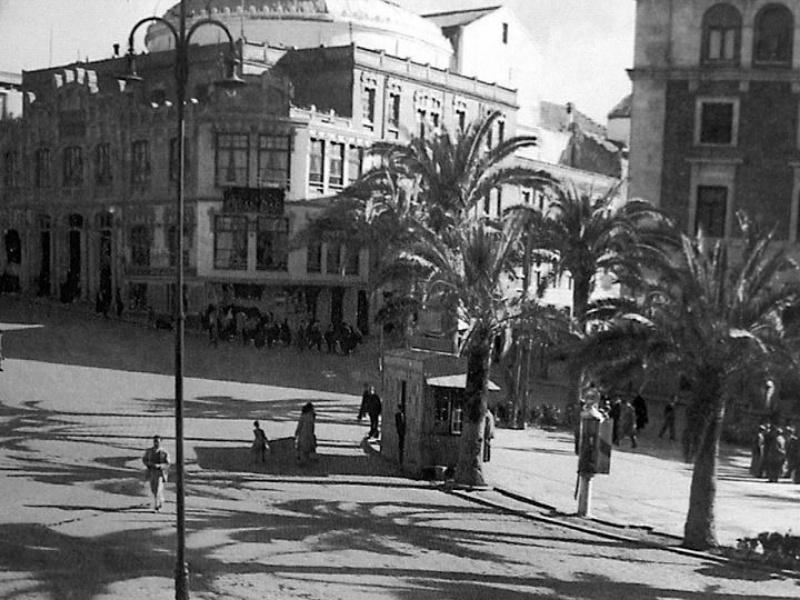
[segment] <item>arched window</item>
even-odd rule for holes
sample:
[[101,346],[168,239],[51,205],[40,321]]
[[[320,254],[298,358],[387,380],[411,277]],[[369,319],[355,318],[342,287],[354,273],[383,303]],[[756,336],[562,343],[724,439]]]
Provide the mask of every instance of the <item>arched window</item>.
[[742,18],[738,10],[730,4],[722,3],[713,6],[704,14],[703,21],[702,62],[707,65],[716,65],[727,66],[739,64],[741,39]]
[[792,13],[786,6],[779,4],[769,4],[761,9],[755,18],[754,46],[753,61],[755,65],[766,66],[791,66],[793,47],[794,18]]
[[133,266],[146,267],[150,266],[150,237],[148,229],[145,225],[136,225],[131,228],[130,235],[131,262]]

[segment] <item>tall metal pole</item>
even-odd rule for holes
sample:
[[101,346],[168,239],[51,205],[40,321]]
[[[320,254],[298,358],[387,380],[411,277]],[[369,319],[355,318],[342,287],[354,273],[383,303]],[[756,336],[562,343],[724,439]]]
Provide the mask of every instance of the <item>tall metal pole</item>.
[[[168,28],[175,40],[175,69],[177,116],[177,150],[178,170],[176,202],[176,286],[174,302],[175,350],[175,446],[177,541],[175,576],[175,600],[188,600],[188,563],[186,559],[186,534],[185,511],[183,388],[185,319],[184,288],[185,158],[185,109],[189,70],[189,41],[193,32],[200,26],[211,25],[221,28],[227,36],[232,56],[236,50],[233,36],[222,22],[209,18],[197,20],[187,32],[186,23],[186,0],[179,0],[179,22],[177,30],[167,19],[155,16],[143,18],[134,26],[129,35],[129,65],[131,72],[120,79],[135,82],[141,80],[135,68],[134,36],[139,27],[149,22],[157,22]],[[219,84],[225,88],[232,89],[245,84],[233,70],[228,79]],[[235,66],[235,60],[231,60],[230,67]]]
[[185,557],[186,543],[184,470],[183,391],[183,358],[185,315],[183,298],[184,276],[184,227],[185,133],[185,111],[186,88],[188,81],[188,45],[186,37],[186,15],[185,0],[180,0],[180,7],[178,38],[176,42],[176,71],[178,130],[177,128],[178,160],[178,175],[176,200],[177,238],[175,314],[175,417],[177,544],[175,575],[175,600],[188,600],[188,564]]

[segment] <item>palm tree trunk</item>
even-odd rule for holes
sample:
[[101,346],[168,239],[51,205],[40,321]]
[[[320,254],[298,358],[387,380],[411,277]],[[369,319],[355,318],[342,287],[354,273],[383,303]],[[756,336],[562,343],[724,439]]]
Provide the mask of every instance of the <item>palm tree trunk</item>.
[[715,515],[715,503],[717,488],[717,476],[718,454],[724,414],[724,403],[721,397],[721,388],[717,374],[705,379],[698,396],[693,398],[693,402],[710,402],[711,406],[703,428],[695,460],[690,491],[689,508],[684,529],[683,546],[695,550],[703,550],[717,546]]
[[486,338],[475,344],[469,351],[467,357],[467,373],[464,403],[464,418],[459,449],[459,454],[455,472],[455,483],[469,487],[481,487],[486,485],[482,465],[482,458],[484,438],[484,421],[487,413],[486,390],[488,379],[491,339],[487,333]]

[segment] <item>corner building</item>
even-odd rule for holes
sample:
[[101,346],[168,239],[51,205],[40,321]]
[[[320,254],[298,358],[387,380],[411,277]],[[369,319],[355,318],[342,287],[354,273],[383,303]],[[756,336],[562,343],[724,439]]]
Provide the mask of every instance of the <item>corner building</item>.
[[[175,200],[178,173],[173,43],[163,26],[150,26],[146,38],[149,52],[135,58],[142,84],[122,84],[117,78],[129,69],[124,56],[23,73],[24,117],[0,122],[0,223],[4,232],[4,251],[0,251],[1,288],[91,304],[103,299],[135,316],[171,315],[178,295],[174,285],[176,264],[182,259],[186,275],[184,301],[190,319],[212,303],[254,306],[281,319],[317,318],[323,325],[344,320],[367,331],[375,309],[368,292],[369,258],[367,250],[351,244],[311,244],[306,249],[289,248],[289,236],[366,169],[366,150],[378,139],[405,141],[424,127],[445,127],[452,131],[496,108],[505,114],[500,135],[515,135],[517,102],[516,91],[449,71],[452,48],[436,26],[384,0],[262,1],[245,11],[240,1],[217,1],[209,15],[205,1],[191,2],[190,24],[208,16],[227,22],[232,32],[242,32],[242,74],[249,85],[233,94],[214,85],[223,78],[227,46],[199,36],[191,49],[186,124],[184,256],[178,257]],[[288,47],[289,39],[307,42],[307,47]],[[176,20],[178,7],[171,8],[164,17]]]
[[630,167],[630,195],[654,202],[671,213],[690,234],[702,229],[709,237],[726,238],[735,231],[735,212],[742,208],[766,226],[778,225],[778,237],[793,242],[798,240],[800,193],[800,52],[796,46],[800,35],[800,2],[793,0],[778,2],[751,0],[637,0],[634,68],[630,72],[633,85]]

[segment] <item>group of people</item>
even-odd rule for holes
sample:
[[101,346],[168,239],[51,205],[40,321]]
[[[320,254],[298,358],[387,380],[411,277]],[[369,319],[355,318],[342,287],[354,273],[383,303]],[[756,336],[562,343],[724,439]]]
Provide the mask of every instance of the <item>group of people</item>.
[[217,306],[210,303],[205,312],[201,315],[203,328],[207,331],[209,343],[216,348],[220,341],[229,342],[238,339],[246,346],[251,344],[259,349],[277,346],[290,347],[294,344],[300,352],[308,349],[323,352],[323,344],[328,353],[340,353],[346,356],[352,353],[363,340],[363,334],[355,327],[346,322],[333,323],[323,332],[317,319],[301,319],[297,326],[292,327],[286,317],[281,322],[270,313],[264,314],[256,307]]
[[795,483],[800,483],[800,441],[793,426],[779,427],[774,424],[760,424],[753,441],[750,471],[752,477],[765,478],[770,482],[777,482],[782,478],[789,478]]
[[623,440],[630,439],[632,449],[638,446],[637,434],[643,430],[649,422],[647,403],[641,394],[637,393],[633,397],[619,395],[611,396],[601,393],[598,405],[598,409],[608,418],[612,420],[612,443],[619,446]]

